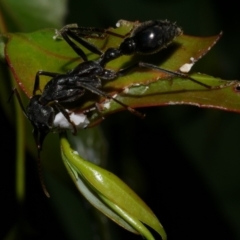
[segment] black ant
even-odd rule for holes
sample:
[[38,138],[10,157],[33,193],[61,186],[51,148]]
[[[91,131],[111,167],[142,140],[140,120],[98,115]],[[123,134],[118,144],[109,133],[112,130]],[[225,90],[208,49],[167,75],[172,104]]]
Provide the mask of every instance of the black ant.
[[[95,46],[78,36],[83,36],[96,32],[101,32],[101,30],[96,28],[71,28],[65,27],[60,32],[62,36],[73,49],[84,61],[76,67],[65,74],[56,73],[44,71],[38,71],[36,75],[33,91],[33,98],[30,102],[34,100],[36,106],[32,107],[34,104],[29,104],[26,115],[34,127],[34,136],[39,150],[41,150],[43,141],[45,137],[50,130],[54,117],[53,113],[54,111],[50,105],[55,106],[53,107],[64,114],[65,118],[72,124],[75,134],[76,132],[76,127],[69,117],[67,111],[59,104],[61,103],[74,102],[84,95],[86,90],[90,91],[100,96],[113,100],[134,114],[140,117],[143,117],[143,115],[99,89],[102,87],[102,80],[112,80],[134,68],[136,65],[121,70],[117,72],[109,69],[105,69],[105,65],[109,62],[123,55],[137,53],[152,54],[158,51],[172,42],[174,38],[182,33],[182,30],[173,23],[167,21],[158,20],[154,21],[149,21],[141,24],[131,32],[131,36],[125,39],[119,48],[109,48],[104,53]],[[93,53],[101,55],[100,58],[94,61],[88,61],[86,56],[82,49],[77,46],[68,36],[72,37]],[[36,91],[40,89],[40,75],[48,76],[53,78],[45,85],[41,95],[36,95]],[[49,115],[51,115],[51,122],[47,115],[42,118],[43,111],[48,111]],[[41,122],[41,126],[39,124],[39,119]],[[44,109],[49,106],[48,110]],[[44,128],[40,127],[44,125]]]
[[[99,59],[95,61],[97,69],[101,72],[103,68],[101,79],[104,80],[112,80],[120,76],[124,75],[128,72],[138,67],[142,67],[159,71],[164,72],[172,76],[188,79],[208,89],[221,89],[229,84],[217,86],[210,86],[194,79],[182,71],[174,71],[161,68],[155,65],[143,62],[138,62],[126,68],[120,70],[116,72],[104,69],[105,65],[109,62],[123,55],[131,55],[135,54],[150,55],[154,54],[171,44],[174,38],[182,34],[182,29],[176,25],[177,24],[166,20],[152,20],[141,23],[137,23],[129,33],[124,36],[108,30],[97,28],[78,27],[76,24],[68,25],[59,30],[56,37],[62,36],[63,38],[82,59],[86,62],[87,57],[83,50],[76,45],[70,38],[75,40],[90,51],[101,56]],[[100,36],[107,34],[123,38],[125,38],[118,48],[108,48],[104,53],[102,51],[92,44],[83,39],[85,37],[93,37]],[[74,68],[76,75],[79,68]]]
[[[105,31],[95,28],[71,28],[65,27],[59,32],[62,36],[73,49],[84,61],[73,69],[64,74],[42,71],[38,71],[35,78],[33,91],[33,95],[25,111],[19,95],[16,89],[12,90],[16,95],[20,105],[24,113],[31,123],[33,127],[33,134],[38,150],[38,158],[40,161],[40,153],[44,139],[48,133],[52,130],[54,121],[56,114],[60,112],[73,127],[73,134],[76,134],[77,131],[75,123],[71,120],[69,112],[61,105],[70,102],[74,102],[84,95],[85,91],[87,90],[95,94],[114,101],[121,105],[132,113],[140,117],[145,116],[101,90],[102,85],[102,81],[109,80],[113,80],[120,76],[125,74],[129,71],[139,66],[155,69],[169,73],[171,75],[189,77],[183,74],[162,69],[156,66],[149,64],[140,62],[119,71],[115,71],[104,68],[107,63],[123,55],[139,53],[144,54],[154,54],[172,42],[174,38],[182,33],[182,30],[173,23],[167,21],[158,20],[154,21],[150,21],[140,24],[131,31],[130,37],[124,39],[118,48],[109,48],[104,53],[95,46],[82,38],[88,35],[93,36],[94,32],[101,33]],[[69,37],[74,39],[90,51],[99,55],[99,59],[92,61],[88,61],[86,55]],[[40,89],[39,83],[41,75],[52,77],[43,89],[41,95],[35,92]],[[45,194],[49,196],[45,187],[42,180],[42,184]],[[193,79],[192,80],[204,86],[208,86]]]
[[[84,36],[93,34],[96,32],[101,33],[102,30],[95,28],[71,28],[65,27],[59,32],[62,36],[73,49],[84,61],[73,69],[64,74],[42,71],[38,71],[36,75],[33,91],[33,96],[35,96],[37,90],[40,90],[40,75],[48,76],[53,78],[45,85],[41,95],[38,96],[39,109],[42,106],[48,106],[51,102],[60,111],[61,111],[74,128],[75,133],[76,129],[74,125],[70,120],[67,113],[64,110],[59,103],[74,102],[84,95],[85,91],[87,90],[97,95],[113,100],[134,114],[140,117],[143,117],[143,115],[104,92],[100,90],[103,80],[113,80],[119,76],[123,75],[136,66],[136,65],[117,71],[118,72],[105,68],[105,65],[109,62],[123,55],[128,54],[139,53],[152,54],[158,51],[172,42],[174,38],[182,33],[181,29],[174,24],[168,21],[156,20],[158,21],[150,21],[142,24],[132,31],[131,37],[125,39],[119,48],[109,48],[104,53],[95,46],[82,38]],[[68,36],[72,37],[89,50],[94,53],[101,55],[100,58],[94,61],[88,61],[86,55]],[[36,126],[36,131],[39,130],[40,137],[37,142],[38,147],[40,150],[44,138],[46,135],[44,130],[42,135],[40,127]],[[35,111],[29,113],[31,116],[27,115],[27,116],[33,125],[38,121],[37,116],[33,119],[31,118]]]
[[[33,135],[38,151],[39,170],[40,168],[40,152],[42,149],[43,142],[46,136],[54,127],[54,121],[56,114],[60,112],[73,127],[73,134],[76,134],[77,130],[75,123],[71,119],[69,113],[62,105],[64,103],[73,102],[79,99],[84,94],[86,89],[96,94],[112,100],[116,102],[134,114],[140,117],[145,117],[142,114],[104,92],[100,90],[102,79],[113,79],[117,77],[114,71],[105,69],[100,65],[101,59],[97,61],[85,61],[72,70],[64,74],[55,73],[43,71],[38,71],[35,78],[33,91],[33,95],[29,102],[25,110],[19,94],[16,88],[14,89],[12,94],[15,94],[24,114],[31,123],[33,127]],[[39,84],[40,84],[39,76],[41,75],[52,77],[42,90],[40,94],[36,94],[37,90],[40,90]],[[41,174],[40,177],[43,189],[46,195],[49,196],[43,181]],[[89,48],[93,50],[89,43]],[[80,48],[77,49],[81,52]]]
[[[65,74],[56,73],[44,71],[38,71],[35,78],[33,93],[31,100],[25,111],[22,104],[20,104],[25,114],[32,124],[34,128],[33,134],[38,148],[41,151],[43,140],[52,127],[53,122],[56,112],[62,112],[65,117],[72,125],[76,134],[76,127],[69,117],[69,113],[62,107],[61,103],[73,102],[82,97],[86,90],[90,91],[96,94],[112,100],[116,102],[131,112],[141,117],[143,116],[140,113],[100,90],[102,84],[101,80],[112,80],[116,78],[120,75],[125,74],[129,69],[124,69],[117,72],[104,68],[105,64],[123,55],[137,53],[153,54],[172,42],[174,38],[182,33],[182,30],[173,23],[167,21],[158,20],[154,21],[149,21],[141,24],[132,31],[130,37],[125,39],[119,48],[110,48],[104,53],[95,46],[79,37],[80,33],[83,36],[95,31],[101,32],[101,29],[91,28],[63,28],[60,33],[63,37],[74,50],[84,61],[76,67]],[[82,49],[78,47],[75,43],[71,41],[68,35],[75,39],[88,49],[94,53],[101,54],[100,58],[94,61],[88,61],[86,56]],[[36,95],[36,91],[41,89],[39,88],[40,75],[52,77],[42,91],[41,95]],[[18,93],[17,95],[20,103],[20,99]]]

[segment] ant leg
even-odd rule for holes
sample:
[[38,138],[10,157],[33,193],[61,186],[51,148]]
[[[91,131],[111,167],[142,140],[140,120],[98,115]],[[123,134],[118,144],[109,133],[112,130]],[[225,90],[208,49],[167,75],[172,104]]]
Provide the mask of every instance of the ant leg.
[[116,71],[116,76],[123,76],[134,69],[138,67],[139,67],[139,63],[136,63],[132,65],[125,68],[121,69],[117,72]]
[[94,53],[98,55],[102,55],[103,52],[94,45],[80,37],[78,33],[71,30],[71,28],[66,28],[61,31],[61,34],[64,39],[75,52],[85,61],[87,61],[87,57],[83,50],[76,45],[69,37],[73,38],[75,40],[80,44],[93,53]]
[[99,114],[103,121],[105,118],[102,113],[102,110],[105,108],[101,107],[101,104],[97,103],[95,103],[95,108],[96,110]]
[[69,112],[67,112],[65,108],[64,108],[56,101],[54,101],[54,105],[64,116],[72,126],[73,128],[73,135],[76,135],[77,134],[77,130],[76,125],[72,121],[69,116]]
[[39,77],[40,75],[44,76],[55,77],[60,74],[58,73],[56,73],[44,71],[41,70],[37,72],[35,78],[34,86],[33,91],[33,95],[36,95],[36,91],[38,90],[42,91],[40,89],[40,77]]
[[[98,28],[94,27],[77,27],[73,25],[72,26],[70,25],[71,26],[67,26],[62,30],[69,29],[72,31],[76,32],[77,35],[81,35],[83,37],[88,37],[93,38],[98,37],[96,38],[101,38],[106,36],[106,34],[121,38],[125,38],[129,36],[132,32],[134,29],[134,27],[127,33],[123,35],[124,34],[119,34],[115,32],[110,31],[112,30]],[[101,34],[101,36],[96,36],[94,35],[98,35]]]
[[61,33],[68,30],[73,32],[80,37],[100,38],[105,38],[106,36],[106,34],[105,34],[108,30],[102,28],[92,27],[80,27],[76,24],[70,24],[66,25],[55,33],[57,34],[56,36],[57,38],[61,36]]
[[217,86],[211,86],[207,84],[201,82],[191,77],[187,74],[180,72],[178,72],[161,68],[152,64],[149,64],[144,62],[140,62],[137,64],[141,67],[143,67],[147,68],[164,72],[177,77],[180,77],[188,79],[195,83],[200,85],[208,89],[213,90],[220,89],[229,86],[229,83],[224,84]]
[[187,74],[184,73],[171,70],[164,69],[155,65],[143,62],[138,62],[126,68],[122,69],[120,69],[117,73],[116,72],[117,76],[122,76],[129,72],[130,71],[138,67],[142,67],[155,70],[169,74],[170,76],[174,76],[188,79],[195,83],[204,87],[211,90],[216,89],[220,89],[229,86],[229,83],[223,84],[219,86],[211,86],[201,82],[191,77]]
[[9,97],[8,101],[9,103],[14,93],[16,95],[18,102],[23,112],[27,119],[28,117],[24,108],[22,101],[20,97],[20,95],[17,89],[18,88],[14,88],[13,90],[12,88],[12,92],[10,96]]
[[72,41],[71,40],[68,36],[69,32],[67,35],[66,31],[67,32],[65,29],[62,33],[61,31],[61,35],[63,38],[68,44],[80,57],[85,62],[87,61],[87,57],[83,50],[80,48]]
[[[71,24],[67,25],[58,31],[60,34],[57,35],[57,38],[63,32],[70,31],[76,33],[74,34],[80,37],[99,38],[105,38],[106,36],[106,34],[121,38],[123,38],[122,39],[127,37],[131,34],[134,29],[134,26],[128,33],[124,34],[124,35],[113,32],[110,30],[101,28],[91,27],[79,27],[75,24]],[[76,38],[75,40],[77,40]]]
[[101,111],[105,108],[101,107],[101,104],[95,102],[94,105],[94,107],[92,107],[89,109],[83,111],[84,115],[86,113],[92,112],[90,111],[95,111],[96,110],[98,114],[99,114],[103,121],[105,118],[102,113]]
[[99,89],[94,87],[89,84],[82,82],[79,81],[75,83],[77,87],[81,87],[90,91],[98,95],[114,101],[126,109],[133,114],[141,118],[144,118],[145,116],[145,115],[132,108],[125,104],[113,97],[104,92]]

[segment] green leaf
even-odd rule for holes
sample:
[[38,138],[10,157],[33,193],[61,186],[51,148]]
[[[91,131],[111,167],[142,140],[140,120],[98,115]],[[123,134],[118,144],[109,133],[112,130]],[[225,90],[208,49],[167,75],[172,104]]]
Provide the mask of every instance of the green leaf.
[[63,24],[64,19],[67,12],[67,0],[54,0],[50,1],[44,0],[41,1],[35,0],[30,1],[26,0],[19,1],[15,0],[2,0],[0,3],[0,14],[4,16],[2,24],[7,25],[3,28],[17,29],[20,31],[31,31],[43,28],[47,26],[55,27],[59,27],[59,24]]
[[[240,111],[239,101],[238,86],[238,81],[226,81],[216,78],[199,74],[190,75],[196,80],[209,86],[222,86],[218,89],[209,89],[184,77],[177,77],[173,78],[170,74],[162,71],[152,70],[144,68],[139,68],[126,75],[115,80],[104,83],[103,90],[112,94],[117,93],[116,98],[126,104],[132,107],[142,107],[166,105],[179,104],[189,104],[204,107],[218,108],[230,111]],[[29,97],[31,96],[35,75],[38,70],[43,70],[53,72],[65,73],[69,70],[75,67],[80,63],[80,59],[77,55],[68,45],[65,41],[58,40],[54,40],[55,32],[52,28],[39,31],[27,34],[8,34],[9,41],[6,47],[6,58],[17,81],[20,86]],[[156,54],[149,56],[123,56],[109,63],[106,67],[117,71],[138,61],[152,63],[162,68],[176,71],[184,65],[190,67],[212,48],[222,34],[216,36],[200,38],[184,35],[177,38],[168,48],[163,50]],[[110,47],[118,47],[123,38],[109,35],[105,38],[88,38],[88,40],[104,51]],[[122,109],[123,107],[114,102],[108,106],[107,101],[102,100],[98,100],[104,109],[103,116]],[[121,27],[109,30],[125,36],[132,29],[135,23],[128,22],[121,20]],[[84,100],[76,111],[80,111],[93,105],[95,101],[89,99],[89,101]],[[90,114],[91,126],[103,118],[98,114]],[[90,61],[99,57],[84,49]],[[49,77],[41,77],[41,89],[49,81]]]
[[121,226],[132,232],[141,234],[147,239],[154,239],[149,231],[142,223],[143,223],[151,227],[161,235],[162,239],[166,239],[166,235],[162,226],[156,217],[146,204],[123,182],[116,176],[110,172],[96,165],[81,158],[76,151],[71,148],[66,138],[66,134],[62,134],[60,140],[63,161],[68,170],[69,173],[79,190],[88,200],[93,205]]

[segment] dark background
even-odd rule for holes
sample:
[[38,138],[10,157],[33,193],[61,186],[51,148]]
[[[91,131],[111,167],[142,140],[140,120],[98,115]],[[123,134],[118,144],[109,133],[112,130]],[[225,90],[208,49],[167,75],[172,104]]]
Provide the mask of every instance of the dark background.
[[[234,240],[240,238],[240,172],[239,149],[240,136],[239,121],[239,114],[210,109],[203,109],[187,106],[170,106],[140,110],[148,115],[143,121],[126,112],[118,113],[109,117],[101,124],[108,146],[108,168],[130,185],[152,209],[163,225],[168,235],[168,239],[208,239],[225,239]],[[131,0],[113,1],[108,0],[76,1],[68,1],[68,10],[65,23],[77,22],[81,26],[109,27],[114,25],[120,19],[145,21],[151,19],[166,19],[177,22],[183,29],[185,34],[200,36],[213,35],[223,31],[223,36],[219,43],[201,60],[194,66],[193,71],[197,71],[225,79],[239,79],[240,74],[238,65],[240,56],[239,52],[240,35],[238,5],[234,1],[230,1],[222,3],[218,1],[181,1],[171,0],[167,1],[147,0],[135,1]],[[47,184],[52,195],[51,200],[46,199],[39,185],[35,162],[28,155],[26,160],[27,176],[27,191],[26,200],[20,208],[15,199],[14,175],[15,167],[15,148],[14,143],[15,131],[10,121],[1,110],[1,129],[1,195],[2,199],[1,214],[4,223],[0,229],[4,230],[0,237],[13,232],[14,226],[20,229],[16,238],[8,239],[99,239],[98,235],[100,231],[95,222],[96,215],[79,195],[70,182],[59,184],[56,191],[55,176],[46,170]],[[108,239],[141,239],[141,237],[128,233],[111,222],[104,229],[110,234]],[[74,206],[75,201],[83,207],[84,214]],[[53,143],[48,138],[45,145]],[[72,216],[68,218],[64,211]],[[82,232],[86,232],[85,238]],[[68,203],[69,198],[73,201]],[[45,153],[43,158],[49,153]]]

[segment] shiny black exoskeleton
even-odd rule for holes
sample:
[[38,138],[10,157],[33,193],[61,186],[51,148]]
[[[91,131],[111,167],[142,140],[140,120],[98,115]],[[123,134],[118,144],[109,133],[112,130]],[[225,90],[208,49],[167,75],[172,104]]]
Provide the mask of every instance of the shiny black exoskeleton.
[[153,54],[157,52],[166,47],[172,42],[174,38],[182,34],[182,30],[174,23],[172,23],[166,20],[155,20],[153,21],[148,21],[141,23],[134,28],[131,32],[129,37],[124,40],[119,47],[119,51],[124,55],[129,55],[137,53],[140,54]]

